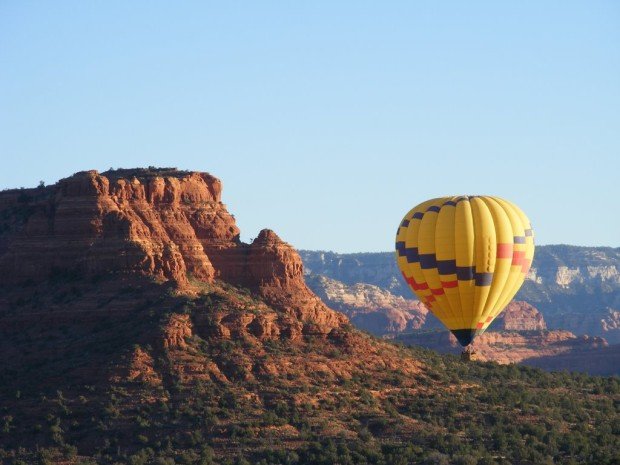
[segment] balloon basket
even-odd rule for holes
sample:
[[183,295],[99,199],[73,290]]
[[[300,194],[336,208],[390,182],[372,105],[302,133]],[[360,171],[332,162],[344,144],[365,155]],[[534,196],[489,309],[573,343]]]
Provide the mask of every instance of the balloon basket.
[[474,361],[479,359],[479,358],[473,347],[469,346],[467,346],[463,352],[461,354],[461,360],[465,362]]

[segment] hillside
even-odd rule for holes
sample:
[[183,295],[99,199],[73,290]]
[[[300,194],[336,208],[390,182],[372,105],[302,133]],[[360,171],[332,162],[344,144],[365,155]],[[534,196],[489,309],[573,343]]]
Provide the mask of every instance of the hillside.
[[454,463],[470,464],[617,463],[619,446],[617,426],[620,380],[563,373],[549,374],[536,369],[487,363],[463,363],[454,357],[392,344],[356,330],[343,315],[328,308],[306,287],[300,255],[272,231],[264,229],[251,244],[241,243],[235,221],[221,201],[221,181],[205,173],[136,169],[101,173],[84,171],[44,188],[0,192],[0,401],[0,461],[10,464],[39,463],[171,464]]

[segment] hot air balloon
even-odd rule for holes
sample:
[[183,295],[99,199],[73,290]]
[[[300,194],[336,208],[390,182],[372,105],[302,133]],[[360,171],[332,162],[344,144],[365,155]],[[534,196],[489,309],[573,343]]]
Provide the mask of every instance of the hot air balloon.
[[399,226],[396,238],[396,254],[398,265],[404,278],[417,296],[442,323],[453,333],[462,346],[468,347],[477,335],[483,333],[514,296],[522,284],[529,270],[534,254],[534,235],[528,218],[516,205],[504,199],[488,196],[457,196],[437,198],[421,203],[406,214]]

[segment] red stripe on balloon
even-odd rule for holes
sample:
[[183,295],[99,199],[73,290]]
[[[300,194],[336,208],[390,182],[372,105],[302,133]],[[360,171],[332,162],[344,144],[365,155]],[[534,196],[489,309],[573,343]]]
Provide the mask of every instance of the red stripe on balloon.
[[524,259],[522,262],[522,267],[521,271],[526,274],[528,273],[531,265],[531,260]]
[[525,257],[525,251],[515,251],[514,250],[513,255],[512,265],[517,265],[521,266]]
[[500,259],[512,258],[513,256],[513,244],[511,243],[498,243],[497,246],[497,258]]
[[412,275],[412,277],[407,277],[405,273],[402,270],[401,273],[406,282],[409,284],[414,291],[420,290],[424,290],[428,289],[428,284],[426,283],[417,283]]

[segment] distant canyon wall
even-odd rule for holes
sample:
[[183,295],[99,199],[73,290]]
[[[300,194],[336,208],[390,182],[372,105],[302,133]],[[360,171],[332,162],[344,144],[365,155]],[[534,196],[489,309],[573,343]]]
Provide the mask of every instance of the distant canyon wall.
[[[541,311],[549,329],[567,330],[577,334],[586,334],[605,337],[610,343],[620,343],[620,248],[582,247],[561,245],[537,246],[533,265],[525,282],[514,300],[529,302]],[[369,285],[378,288],[372,292],[383,292],[382,301],[390,302],[384,314],[395,314],[394,307],[400,308],[403,314],[386,326],[388,334],[395,327],[399,331],[414,329],[419,320],[408,315],[407,307],[415,308],[415,304],[408,301],[416,300],[398,271],[393,252],[375,253],[340,254],[331,252],[311,251],[301,251],[310,285],[319,295],[334,294],[334,284],[314,277],[314,274],[346,285],[348,294],[356,294],[354,286]],[[358,293],[357,297],[347,297],[348,301],[367,298],[368,291]],[[375,298],[370,308],[377,308],[377,303]],[[404,319],[411,323],[402,327]],[[339,304],[329,303],[337,309]],[[402,303],[398,301],[401,297],[406,300]]]

